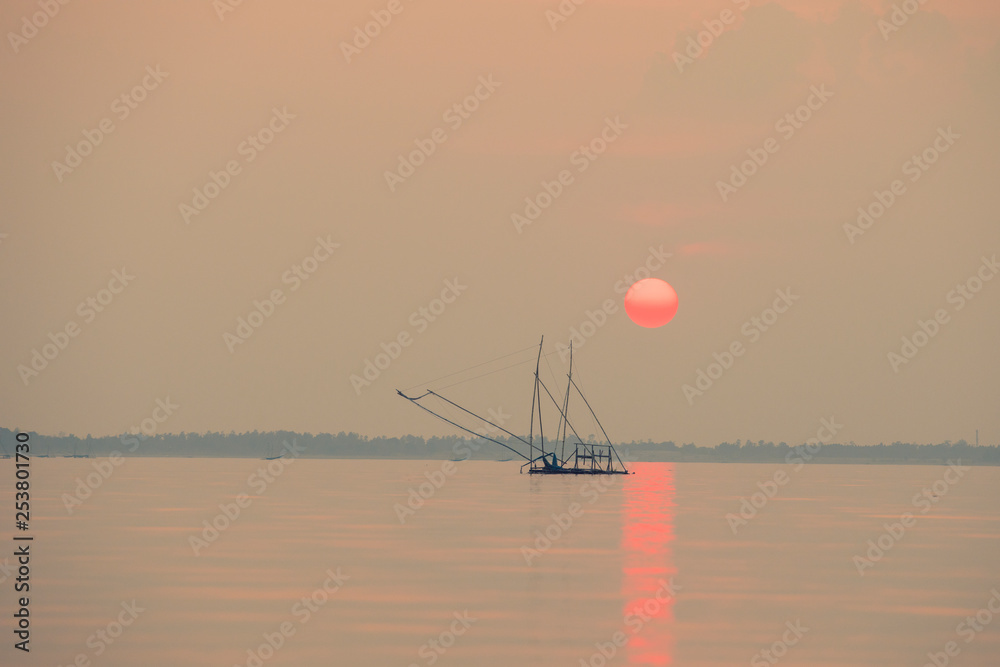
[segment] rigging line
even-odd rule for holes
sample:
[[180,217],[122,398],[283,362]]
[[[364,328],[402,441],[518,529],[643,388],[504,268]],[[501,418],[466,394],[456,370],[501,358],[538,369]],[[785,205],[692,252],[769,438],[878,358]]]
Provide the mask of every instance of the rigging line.
[[607,440],[609,444],[613,444],[607,434],[589,403],[584,395],[577,385],[575,381],[571,381],[573,385],[577,390],[578,393],[585,403],[593,416],[594,419],[604,435]]
[[554,383],[557,379],[557,378],[551,367],[551,366],[547,357],[554,353],[550,353],[545,355],[544,355],[547,367],[552,378]]
[[[446,413],[453,422],[463,425],[468,424],[461,412],[446,399],[438,395],[432,393],[432,398],[436,399],[435,403],[442,411]],[[489,435],[490,427],[475,429],[471,427],[475,424],[470,424],[464,427],[478,435]]]
[[605,437],[611,450],[622,466],[623,469],[627,474],[628,470],[606,432],[600,422],[596,414],[593,410],[586,398],[574,380],[570,377],[570,382],[577,391],[581,398],[587,406],[593,418],[601,430]]
[[[563,421],[566,417],[560,409],[560,419],[556,429],[556,440],[559,440],[559,433],[563,428]],[[556,376],[552,369],[548,359],[547,354],[545,359],[547,368],[554,383],[554,386],[557,381]],[[547,387],[546,389],[547,393],[548,391]],[[556,405],[558,411],[558,405]],[[550,396],[551,399],[551,393]]]
[[505,367],[484,373],[480,375],[458,381],[442,387],[438,389],[445,389],[477,379],[521,365],[528,363],[530,363],[530,359],[515,363]]
[[403,390],[408,391],[419,386],[428,385],[443,379],[457,375],[481,366],[489,364],[494,362],[523,352],[530,349],[535,349],[533,345],[522,349],[479,364],[474,365],[464,369],[427,381]]
[[462,430],[472,434],[479,438],[489,440],[499,445],[508,449],[524,459],[529,460],[527,456],[515,449],[490,437],[481,435],[450,420],[438,414],[417,402],[416,400],[407,398],[412,402],[422,409],[450,424]]
[[540,383],[555,405],[558,411],[562,414],[566,424],[572,430],[574,434],[581,443],[583,442],[582,438],[578,434],[566,415],[564,415],[551,393],[548,389],[544,384],[545,383]]
[[[451,405],[439,396],[428,390],[423,394],[414,398],[407,396],[401,392],[397,392],[413,402],[425,401],[428,405],[434,405],[434,414],[442,418],[451,422],[462,424],[462,415]],[[421,407],[425,404],[420,403]]]
[[435,396],[482,421],[495,427],[525,444],[530,444],[522,438],[512,433],[503,427],[480,416],[444,397],[432,391],[428,391],[431,395]]
[[444,416],[457,423],[463,423],[461,414],[451,406],[442,401],[432,394],[429,396],[433,399],[438,399],[428,403],[435,405],[435,409],[441,411]]
[[[543,349],[544,335],[540,339],[538,354],[536,358],[536,368],[534,374],[534,378],[532,398],[531,411],[529,422],[529,455],[534,458],[534,422],[536,410],[536,399],[538,396],[539,365]],[[544,447],[542,447],[542,452],[544,455]]]
[[[596,426],[603,431],[603,428],[600,424],[597,419],[596,414],[591,408],[590,410],[591,416],[592,426]],[[582,390],[581,391],[575,382],[571,378],[571,383],[576,389],[582,398],[583,397]],[[579,363],[577,363],[577,367],[576,369],[577,375],[582,377],[579,367]],[[610,438],[607,438],[609,444],[611,444]],[[590,408],[589,403],[588,402],[587,407]],[[584,397],[584,401],[586,404],[586,400]]]
[[[509,365],[502,368],[487,372],[477,376],[458,381],[438,388],[442,390],[477,379],[521,365],[530,363],[530,359],[529,359]],[[542,355],[543,357],[556,353],[552,352],[547,355]]]
[[[569,423],[568,416],[570,388],[568,381],[567,383],[567,389],[562,410],[565,424],[564,422],[562,437],[562,456],[565,461],[566,427]],[[569,366],[567,376],[570,380],[572,376],[572,365],[573,361],[572,356],[572,340],[569,347]]]

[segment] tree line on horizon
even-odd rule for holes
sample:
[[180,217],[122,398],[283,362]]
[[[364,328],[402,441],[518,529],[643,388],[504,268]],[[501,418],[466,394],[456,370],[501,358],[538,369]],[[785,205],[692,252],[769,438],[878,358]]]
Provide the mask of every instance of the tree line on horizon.
[[[310,434],[287,431],[255,432],[218,432],[145,435],[141,433],[101,437],[29,433],[32,457],[101,457],[113,455],[151,457],[212,457],[271,458],[289,454],[283,443],[295,443],[300,456],[307,458],[338,458],[520,460],[515,454],[485,439],[447,436],[425,438],[420,436],[371,437],[352,432]],[[960,459],[967,465],[1000,465],[1000,447],[993,445],[975,446],[963,440],[933,444],[901,443],[862,445],[851,443],[831,443],[809,449],[802,445],[747,440],[704,446],[646,440],[616,444],[619,454],[628,460],[726,462],[849,462],[940,463]],[[15,431],[0,427],[0,456],[14,453]],[[522,451],[526,447],[511,436],[494,438]]]

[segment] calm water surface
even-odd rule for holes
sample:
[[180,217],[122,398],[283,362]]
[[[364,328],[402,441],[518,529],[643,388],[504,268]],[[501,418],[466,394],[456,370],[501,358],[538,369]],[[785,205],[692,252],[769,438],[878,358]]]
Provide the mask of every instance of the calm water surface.
[[[634,464],[635,476],[599,479],[519,475],[516,462],[457,462],[450,476],[437,461],[298,460],[267,483],[251,477],[266,461],[230,459],[129,459],[70,514],[62,500],[93,467],[94,460],[33,460],[32,651],[28,659],[14,650],[7,620],[0,663],[42,665],[88,664],[114,666],[310,666],[707,665],[771,665],[759,651],[768,650],[782,666],[922,665],[953,640],[960,652],[948,661],[961,667],[1000,665],[1000,614],[980,613],[981,631],[957,630],[964,618],[986,607],[1000,583],[1000,468],[972,468],[944,483],[945,467],[811,465],[799,470],[776,464]],[[725,517],[781,469],[790,479],[735,535]],[[251,498],[241,514],[195,555],[190,540],[243,492]],[[416,511],[398,518],[410,494],[437,473],[447,481]],[[890,548],[861,575],[855,562],[879,538]],[[1,461],[3,507],[13,506],[10,461]],[[882,534],[907,511],[917,517],[898,539]],[[116,625],[124,607],[133,602],[142,609],[126,628]],[[5,619],[13,609],[10,578],[0,598]],[[914,496],[935,483],[946,493],[914,503]]]

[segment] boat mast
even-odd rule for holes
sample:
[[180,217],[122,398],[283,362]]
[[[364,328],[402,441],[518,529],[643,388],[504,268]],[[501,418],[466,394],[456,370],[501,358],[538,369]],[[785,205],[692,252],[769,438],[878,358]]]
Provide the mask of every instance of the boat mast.
[[541,396],[538,387],[540,384],[540,359],[542,352],[544,337],[543,335],[540,342],[538,357],[536,361],[535,382],[535,392],[537,396],[538,419],[539,423],[540,445],[541,457],[545,456],[543,423],[542,419]]
[[[536,361],[528,439],[515,434],[496,423],[428,389],[420,396],[411,397],[397,389],[398,395],[445,422],[474,436],[502,446],[527,461],[521,468],[530,467],[529,473],[556,474],[630,474],[592,407],[573,377],[573,356],[572,341],[569,347],[570,353],[566,392],[561,406],[540,376],[540,364],[544,343],[544,335],[540,340]],[[462,425],[437,411],[422,405],[420,400],[428,396],[432,396],[505,434],[510,438],[528,446],[530,451],[528,456],[500,440]],[[569,396],[574,388],[594,419],[608,445],[585,444],[568,417]],[[546,452],[544,437],[542,398],[543,389],[560,416],[552,446],[552,452]],[[565,444],[570,429],[577,439],[575,458],[571,467],[566,456]],[[539,424],[539,444],[534,444],[534,424],[536,412]],[[561,441],[562,462],[555,457]],[[73,456],[78,456],[78,444],[74,444]],[[621,471],[615,469],[615,459],[621,467]],[[554,456],[551,461],[544,459],[550,453]],[[265,454],[268,459],[272,453],[269,449]],[[543,459],[543,463],[539,466],[538,459]]]
[[[538,355],[536,361],[535,381],[534,383],[529,432],[529,460],[535,460],[533,440],[533,425],[537,400],[539,412],[540,414],[540,398],[538,395],[538,381],[540,364],[540,360],[544,338],[544,334],[540,341]],[[541,429],[541,422],[539,414],[540,427]],[[544,453],[544,448],[541,452]]]
[[[566,432],[568,424],[568,403],[572,379],[572,366],[573,344],[571,339],[569,349],[569,368],[567,388],[561,415],[562,437],[561,458],[565,463],[565,448]],[[558,430],[557,431],[557,437],[559,437]]]

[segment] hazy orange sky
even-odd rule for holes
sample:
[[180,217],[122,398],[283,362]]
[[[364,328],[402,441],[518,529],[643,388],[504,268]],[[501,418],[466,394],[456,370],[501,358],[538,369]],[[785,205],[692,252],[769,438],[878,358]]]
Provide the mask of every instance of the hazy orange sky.
[[[613,438],[710,443],[741,438],[802,442],[831,415],[844,426],[837,440],[854,442],[972,440],[978,426],[984,443],[1000,442],[996,341],[1000,323],[1000,282],[990,261],[1000,250],[997,215],[1000,5],[978,1],[892,2],[586,1],[558,22],[559,1],[521,1],[223,2],[36,2],[6,1],[3,16],[0,263],[5,321],[0,397],[2,424],[46,433],[119,434],[153,414],[159,399],[179,406],[157,427],[163,432],[267,429],[397,435],[453,432],[397,399],[394,391],[532,345],[543,332],[550,352],[611,298],[612,312],[577,352],[583,386]],[[621,290],[644,264],[677,289],[678,316],[662,329],[641,329],[626,319]],[[526,431],[531,381],[526,367],[490,386],[444,392],[481,409],[503,408],[514,431]],[[351,383],[388,343],[402,336],[410,342],[370,386]],[[745,350],[701,395],[684,389],[736,342]],[[239,344],[238,321],[278,289],[281,303]],[[530,225],[511,219],[555,182],[567,183]],[[780,292],[798,297],[765,331],[754,325]],[[893,203],[864,230],[846,228],[879,198]],[[392,19],[354,50],[345,47],[377,17]],[[398,163],[421,145],[434,148],[409,175]],[[934,333],[901,362],[921,320]],[[444,294],[450,302],[432,322],[418,313]],[[744,184],[733,185],[732,171],[757,155]],[[578,151],[592,142],[606,152],[589,158]]]

